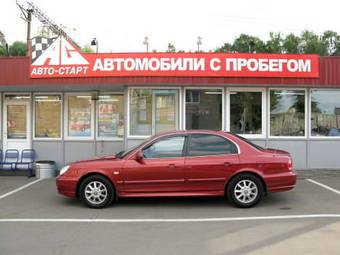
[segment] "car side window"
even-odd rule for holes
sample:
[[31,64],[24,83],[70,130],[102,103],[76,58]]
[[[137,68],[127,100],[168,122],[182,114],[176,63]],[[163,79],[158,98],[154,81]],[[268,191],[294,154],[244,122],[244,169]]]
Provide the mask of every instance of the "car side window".
[[220,136],[207,134],[193,134],[189,136],[188,151],[188,156],[203,156],[212,155],[233,154],[237,154],[238,150],[235,144],[227,139]]
[[157,141],[143,149],[143,152],[144,158],[166,158],[181,157],[183,156],[183,152],[185,140],[185,136],[174,136],[166,138],[161,138],[161,139]]

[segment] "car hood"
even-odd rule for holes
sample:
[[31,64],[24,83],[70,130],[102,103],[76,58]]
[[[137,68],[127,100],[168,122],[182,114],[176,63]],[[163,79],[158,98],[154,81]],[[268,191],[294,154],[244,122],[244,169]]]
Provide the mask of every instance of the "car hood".
[[117,158],[113,155],[109,155],[111,156],[105,156],[97,157],[89,159],[77,161],[70,164],[79,164],[92,162],[103,161],[108,161],[117,160]]

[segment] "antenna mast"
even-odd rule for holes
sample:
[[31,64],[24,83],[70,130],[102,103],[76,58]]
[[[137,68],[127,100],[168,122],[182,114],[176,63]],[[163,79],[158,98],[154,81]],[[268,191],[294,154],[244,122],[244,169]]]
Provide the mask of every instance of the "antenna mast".
[[27,1],[27,8],[26,8],[17,1],[16,3],[19,7],[22,13],[22,19],[27,22],[27,55],[28,57],[30,53],[31,41],[31,28],[32,14],[45,26],[49,29],[55,34],[59,36],[62,36],[73,43],[77,46],[77,45],[71,37],[58,25],[51,19],[32,2]]

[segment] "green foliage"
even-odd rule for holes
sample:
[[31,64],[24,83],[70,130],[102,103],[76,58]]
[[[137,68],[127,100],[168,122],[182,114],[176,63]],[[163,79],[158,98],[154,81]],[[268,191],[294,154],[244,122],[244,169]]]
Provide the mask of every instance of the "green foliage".
[[299,53],[299,46],[301,42],[301,38],[293,34],[288,34],[283,40],[283,51],[284,53],[293,54]]
[[0,45],[0,56],[5,56],[6,55],[6,51],[4,47]]
[[291,33],[285,36],[280,33],[275,33],[271,32],[269,35],[269,40],[265,43],[258,37],[245,34],[240,35],[231,43],[227,42],[213,51],[218,52],[235,52],[246,53],[250,52],[263,53],[282,53],[295,54],[299,53],[310,54],[318,54],[322,56],[336,55],[340,55],[340,35],[333,31],[325,31],[322,35],[318,35],[311,31],[305,30],[298,36]]
[[168,43],[167,53],[168,52],[176,52],[176,48],[175,48],[174,44],[170,43]]
[[247,34],[241,34],[239,37],[234,40],[231,50],[235,52],[246,53],[258,52],[257,53],[265,52],[265,43],[260,39],[258,37],[246,35]]
[[82,49],[81,47],[81,52],[86,53],[94,53],[94,52],[93,48],[89,45],[85,45]]
[[270,32],[270,40],[268,40],[265,47],[266,47],[266,49],[265,51],[269,53],[279,53],[283,52],[283,39],[281,33],[276,33]]
[[215,49],[214,51],[217,52],[232,52],[232,44],[228,43],[224,43],[221,47]]
[[25,45],[28,45],[24,42],[19,41],[15,41],[11,46],[10,44],[9,51],[10,55],[13,56],[25,56],[26,54],[26,50],[27,46]]
[[319,36],[312,32],[305,30],[307,31],[303,31],[300,38],[301,38],[300,51],[302,53],[310,54],[315,53],[319,54],[323,56],[327,55],[328,51],[326,43],[323,41],[321,36]]

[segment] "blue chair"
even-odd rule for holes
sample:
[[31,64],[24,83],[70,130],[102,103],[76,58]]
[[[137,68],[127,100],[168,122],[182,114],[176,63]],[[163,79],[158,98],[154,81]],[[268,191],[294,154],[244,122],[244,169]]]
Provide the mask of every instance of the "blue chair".
[[[16,168],[16,164],[19,160],[19,151],[16,149],[7,149],[5,153],[5,157],[2,163],[2,170],[10,170],[14,171]],[[8,168],[4,167],[6,166],[10,166]]]
[[[27,177],[32,177],[33,175],[33,169],[35,160],[35,156],[36,154],[34,149],[23,149],[21,153],[21,157],[20,162],[15,163],[15,169],[18,170],[28,170],[29,172],[29,176]],[[21,168],[20,166],[25,166],[25,168]]]

